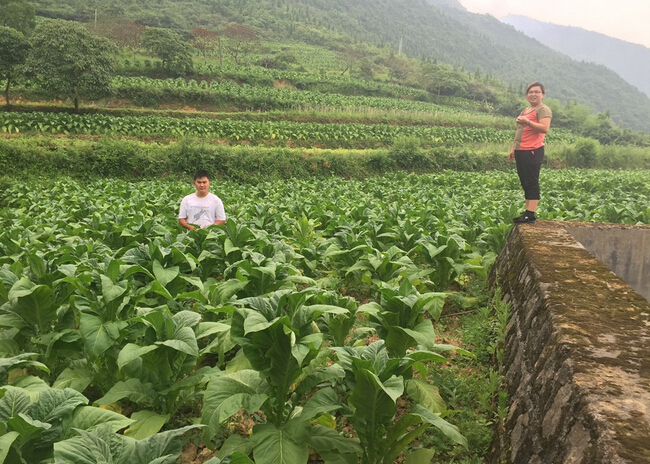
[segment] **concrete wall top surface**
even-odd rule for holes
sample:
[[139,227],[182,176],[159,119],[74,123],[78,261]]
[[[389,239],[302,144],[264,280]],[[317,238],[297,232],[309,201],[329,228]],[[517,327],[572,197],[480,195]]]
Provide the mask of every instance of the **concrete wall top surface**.
[[594,256],[605,264],[616,274],[622,278],[638,293],[650,301],[650,226],[636,226],[613,224],[568,223],[566,230]]
[[507,419],[498,462],[525,463],[650,463],[650,303],[573,238],[578,235],[585,241],[602,236],[619,238],[629,232],[641,231],[640,237],[648,243],[649,227],[543,221],[515,226],[495,264],[490,280],[513,305],[513,313],[507,329],[504,365],[511,404],[510,415]]

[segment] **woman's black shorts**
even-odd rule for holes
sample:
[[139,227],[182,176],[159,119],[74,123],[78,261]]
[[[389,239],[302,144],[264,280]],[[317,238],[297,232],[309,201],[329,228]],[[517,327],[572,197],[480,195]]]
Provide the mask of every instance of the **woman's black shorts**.
[[544,159],[544,146],[533,150],[515,150],[515,158],[517,171],[522,187],[524,190],[526,200],[540,200],[539,176],[542,163]]

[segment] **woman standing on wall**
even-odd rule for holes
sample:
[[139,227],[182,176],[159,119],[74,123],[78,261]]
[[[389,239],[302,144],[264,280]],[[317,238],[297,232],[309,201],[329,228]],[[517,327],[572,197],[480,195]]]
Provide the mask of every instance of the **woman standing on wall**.
[[521,112],[516,119],[517,130],[513,146],[508,156],[509,160],[515,160],[518,175],[525,194],[525,212],[520,216],[514,219],[514,223],[533,223],[536,219],[535,213],[540,198],[539,175],[544,156],[544,138],[550,127],[552,112],[543,102],[545,91],[544,85],[538,82],[533,82],[526,87],[526,98],[530,106]]

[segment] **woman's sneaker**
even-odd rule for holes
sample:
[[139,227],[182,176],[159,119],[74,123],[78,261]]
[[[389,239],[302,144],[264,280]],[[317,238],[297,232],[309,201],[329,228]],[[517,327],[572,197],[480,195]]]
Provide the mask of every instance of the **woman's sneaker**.
[[535,212],[531,212],[527,211],[520,216],[513,219],[513,222],[517,224],[522,223],[532,223],[536,221],[536,217],[534,213]]

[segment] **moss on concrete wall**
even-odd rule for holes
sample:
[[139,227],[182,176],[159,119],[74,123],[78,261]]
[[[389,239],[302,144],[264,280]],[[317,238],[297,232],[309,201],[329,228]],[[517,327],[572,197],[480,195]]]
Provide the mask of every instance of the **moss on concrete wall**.
[[517,226],[512,230],[505,247],[496,262],[491,277],[491,285],[502,287],[502,294],[513,303],[512,316],[507,328],[504,366],[510,403],[509,414],[500,435],[495,441],[492,463],[538,464],[650,463],[650,303],[579,245],[565,227],[571,223],[538,221],[534,224]]

